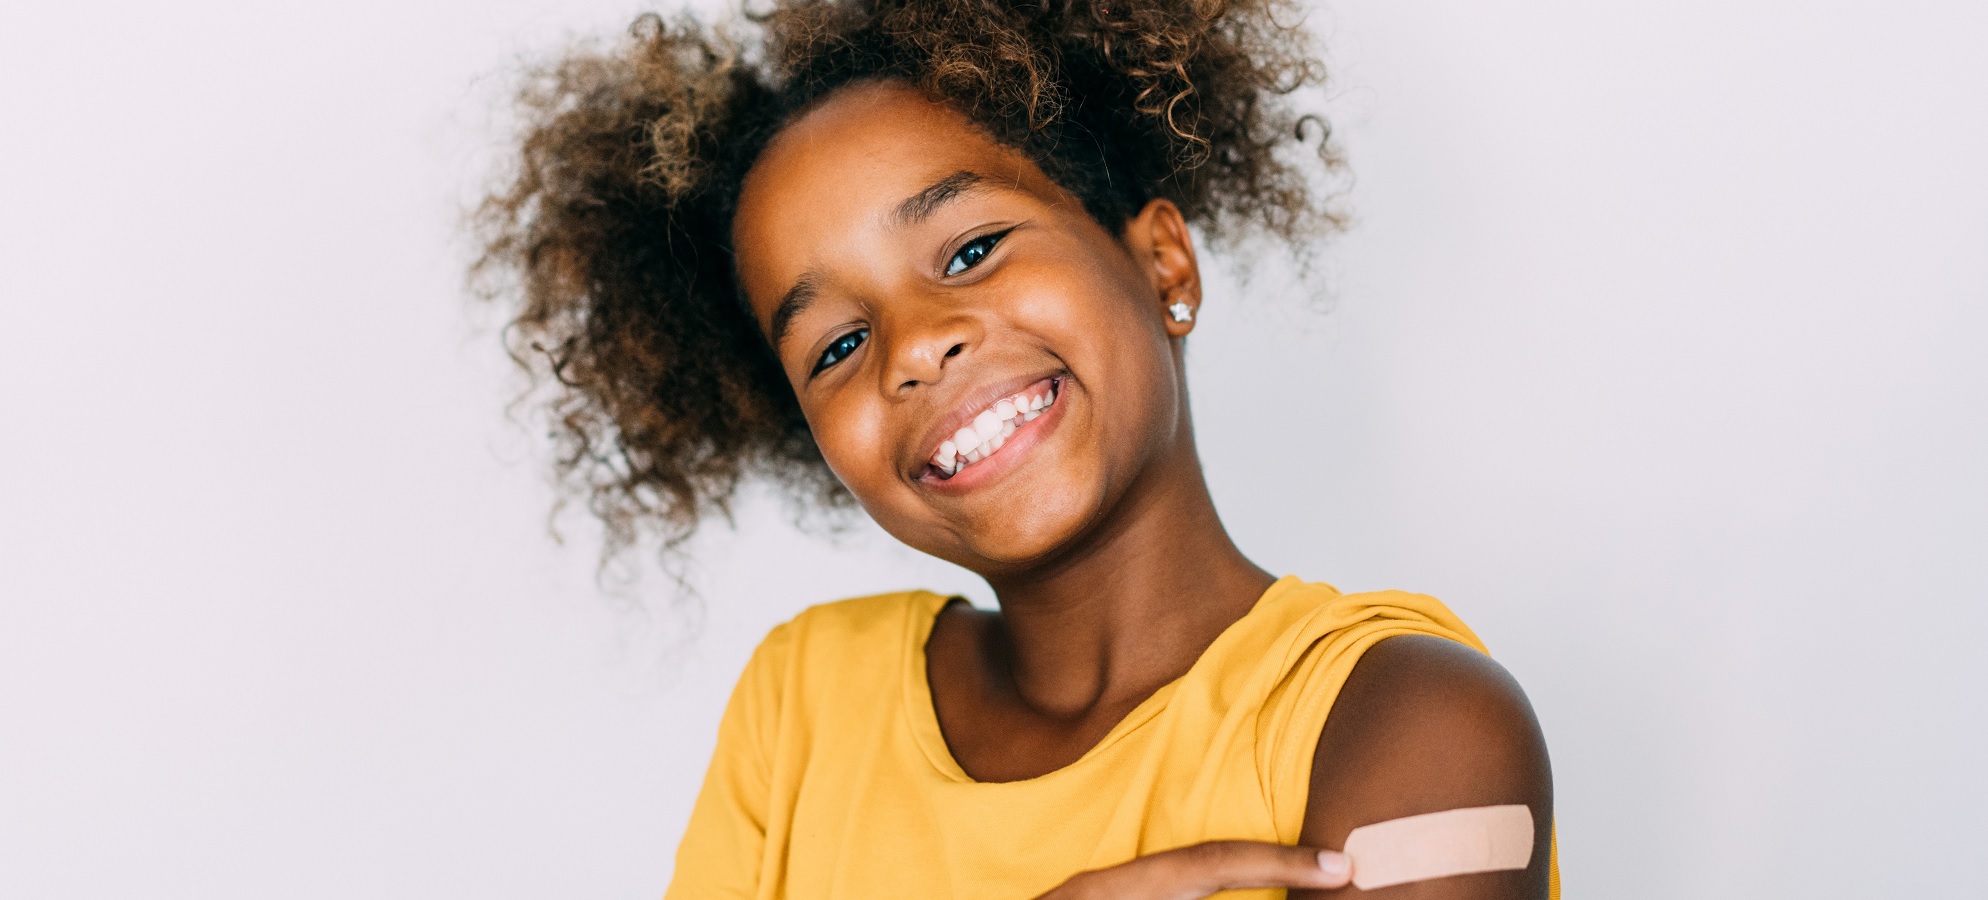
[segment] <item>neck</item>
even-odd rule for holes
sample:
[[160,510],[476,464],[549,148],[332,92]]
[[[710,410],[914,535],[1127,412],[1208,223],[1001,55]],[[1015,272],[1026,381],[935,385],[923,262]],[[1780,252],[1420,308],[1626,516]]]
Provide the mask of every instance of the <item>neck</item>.
[[1097,711],[1129,707],[1187,671],[1223,630],[1245,614],[1274,578],[1242,555],[1219,522],[1189,435],[1175,458],[1131,487],[1106,525],[1076,548],[1044,567],[990,577],[1002,610],[1001,649],[1020,699],[1036,711],[1057,718],[1080,718]]

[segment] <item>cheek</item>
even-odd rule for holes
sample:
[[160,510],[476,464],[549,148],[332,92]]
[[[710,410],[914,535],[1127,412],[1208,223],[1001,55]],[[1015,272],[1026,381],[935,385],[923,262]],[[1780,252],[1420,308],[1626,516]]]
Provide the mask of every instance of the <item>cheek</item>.
[[902,423],[893,423],[881,403],[865,397],[854,387],[843,387],[843,396],[805,409],[812,433],[826,463],[864,510],[882,528],[913,547],[934,553],[928,511],[898,470],[894,451]]
[[854,388],[844,387],[838,394],[823,402],[804,406],[804,413],[815,441],[830,469],[867,507],[871,504],[865,494],[874,493],[882,482],[895,479],[891,467],[883,418],[876,404],[863,402]]
[[1178,402],[1173,344],[1162,322],[1151,311],[1150,286],[1135,274],[1113,270],[1102,261],[1081,267],[1064,267],[1031,279],[1029,291],[1017,301],[1018,320],[1041,336],[1045,344],[1065,360],[1096,407],[1091,411],[1104,429],[1115,434],[1125,429],[1165,431],[1171,419],[1167,414]]
[[1073,356],[1100,357],[1147,353],[1156,336],[1162,346],[1166,343],[1165,329],[1143,313],[1151,287],[1121,260],[1101,257],[1093,247],[1070,247],[1044,255],[1055,263],[1038,266],[1017,273],[1013,282],[1023,286],[1005,305],[1016,322],[1039,333],[1052,348]]

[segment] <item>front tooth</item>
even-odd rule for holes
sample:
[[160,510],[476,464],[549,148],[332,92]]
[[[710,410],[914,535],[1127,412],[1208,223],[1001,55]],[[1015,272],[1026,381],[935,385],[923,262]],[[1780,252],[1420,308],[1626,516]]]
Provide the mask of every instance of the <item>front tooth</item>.
[[1018,412],[1016,405],[1012,399],[1003,399],[996,404],[993,410],[998,418],[1004,420],[1012,419]]
[[984,411],[977,416],[973,422],[973,428],[977,433],[981,443],[991,438],[1000,432],[1003,419],[997,416],[992,409]]

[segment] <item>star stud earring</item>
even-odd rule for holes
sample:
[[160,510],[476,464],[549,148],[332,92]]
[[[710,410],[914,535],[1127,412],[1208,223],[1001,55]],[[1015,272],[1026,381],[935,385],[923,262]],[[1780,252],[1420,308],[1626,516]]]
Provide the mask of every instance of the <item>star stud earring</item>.
[[1193,321],[1194,309],[1185,302],[1176,302],[1167,308],[1174,321],[1183,323]]

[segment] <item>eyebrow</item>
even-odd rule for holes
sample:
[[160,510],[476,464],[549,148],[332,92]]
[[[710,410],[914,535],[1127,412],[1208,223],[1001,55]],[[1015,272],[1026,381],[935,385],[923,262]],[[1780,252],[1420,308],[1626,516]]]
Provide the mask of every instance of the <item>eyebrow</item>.
[[819,282],[816,274],[810,271],[802,274],[793,286],[789,289],[775,308],[770,325],[772,343],[776,348],[782,343],[793,320],[808,308],[819,296]]
[[986,179],[974,172],[962,170],[938,180],[900,203],[892,214],[891,221],[894,226],[904,227],[921,223],[944,205],[976,190]]

